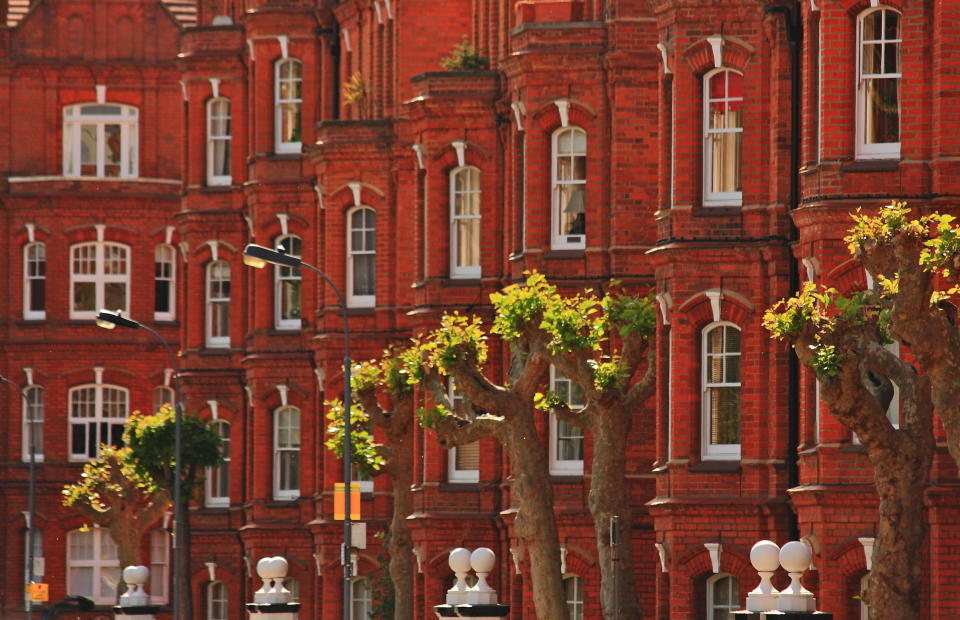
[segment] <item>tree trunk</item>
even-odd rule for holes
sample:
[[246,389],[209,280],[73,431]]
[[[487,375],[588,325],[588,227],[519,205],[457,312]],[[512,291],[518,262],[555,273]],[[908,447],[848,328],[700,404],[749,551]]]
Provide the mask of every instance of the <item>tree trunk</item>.
[[[119,567],[121,572],[121,582],[122,582],[122,570],[128,566],[136,566],[142,564],[140,553],[140,543],[144,532],[136,527],[132,527],[128,520],[117,519],[109,529],[110,535],[117,546]],[[122,585],[118,583],[117,597],[125,591]]]
[[513,491],[518,507],[515,527],[517,535],[529,554],[530,559],[533,600],[538,620],[569,620],[560,570],[560,554],[558,533],[554,511],[552,482],[550,478],[546,452],[538,437],[530,404],[526,405],[525,410],[516,414],[516,418],[504,430],[504,443],[514,477]]
[[394,620],[413,620],[414,604],[413,600],[414,580],[414,564],[412,550],[412,538],[407,519],[413,511],[413,496],[411,491],[413,466],[413,455],[412,446],[405,440],[393,444],[393,453],[388,472],[391,480],[393,492],[393,511],[391,521],[385,542],[389,558],[389,569],[394,591]]
[[910,450],[877,450],[877,457],[871,456],[875,469],[877,491],[880,497],[880,517],[865,600],[869,608],[871,620],[914,620],[920,618],[920,597],[922,585],[922,564],[919,560],[927,531],[924,498],[932,453],[912,455]]
[[[589,506],[594,522],[601,576],[601,601],[604,620],[636,620],[641,618],[641,609],[636,596],[632,554],[632,514],[630,506],[630,486],[625,474],[626,466],[626,451],[631,421],[630,412],[609,411],[596,411],[590,428],[594,439],[594,445],[601,449],[595,450],[592,461]],[[610,544],[610,518],[619,515],[618,536],[615,561],[614,550]],[[616,614],[617,606],[614,601],[619,602],[619,615]]]

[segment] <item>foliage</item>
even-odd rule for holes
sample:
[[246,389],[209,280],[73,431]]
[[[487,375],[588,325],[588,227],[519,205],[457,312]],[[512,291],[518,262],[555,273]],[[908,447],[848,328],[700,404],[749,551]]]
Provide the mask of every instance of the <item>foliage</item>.
[[465,34],[460,42],[454,46],[451,55],[441,60],[441,65],[445,71],[471,71],[484,70],[489,67],[489,59],[485,56],[481,55],[478,49],[469,42],[468,38]]
[[481,369],[486,360],[487,354],[486,335],[479,317],[469,317],[456,313],[444,315],[441,320],[441,326],[428,337],[420,347],[429,365],[438,369],[440,373],[446,375],[453,364],[461,363],[472,363]]
[[393,620],[396,600],[393,582],[390,575],[390,565],[388,557],[384,554],[379,554],[377,558],[378,568],[371,576],[371,620]]
[[[123,436],[124,443],[130,447],[132,460],[138,473],[152,478],[169,491],[173,490],[175,475],[175,409],[166,403],[156,414],[143,415],[138,412],[133,413],[125,428]],[[216,466],[223,463],[222,442],[218,434],[201,418],[190,415],[181,415],[181,453],[183,458],[181,490],[183,502],[189,501],[198,485],[203,468]]]
[[[381,469],[385,462],[378,452],[378,444],[371,430],[369,416],[359,404],[353,403],[351,407],[351,460],[364,475],[370,475]],[[324,403],[329,408],[326,417],[329,421],[326,432],[325,447],[335,453],[337,457],[342,459],[343,455],[344,419],[344,412],[343,401],[335,399]]]
[[345,103],[357,106],[360,118],[364,120],[367,116],[369,100],[371,95],[370,89],[363,77],[361,72],[357,71],[351,75],[349,79],[344,83],[342,92]]
[[84,503],[98,513],[107,513],[116,501],[132,500],[131,493],[163,503],[167,501],[165,492],[160,488],[152,477],[138,470],[132,458],[132,450],[128,447],[118,448],[103,444],[100,448],[100,458],[86,463],[78,481],[65,486],[62,491],[62,504],[68,508]]

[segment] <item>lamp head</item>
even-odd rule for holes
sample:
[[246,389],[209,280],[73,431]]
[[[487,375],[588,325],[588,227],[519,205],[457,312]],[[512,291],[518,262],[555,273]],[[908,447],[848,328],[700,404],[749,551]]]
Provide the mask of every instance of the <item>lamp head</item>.
[[121,316],[120,311],[113,311],[101,309],[96,318],[96,322],[97,326],[107,329],[114,329],[117,325],[133,329],[139,328],[140,324],[133,320]]
[[244,248],[243,255],[243,262],[249,266],[256,268],[264,268],[268,263],[276,265],[294,267],[299,267],[302,262],[300,258],[288,254],[282,249],[276,250],[255,244],[249,244]]

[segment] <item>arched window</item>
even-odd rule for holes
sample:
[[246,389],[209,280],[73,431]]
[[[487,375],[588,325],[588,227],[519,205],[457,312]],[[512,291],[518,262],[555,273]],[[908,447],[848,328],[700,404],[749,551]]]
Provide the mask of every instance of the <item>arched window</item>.
[[42,462],[44,458],[44,433],[45,399],[44,387],[34,385],[24,388],[24,394],[26,398],[23,403],[23,427],[22,457],[24,462],[28,462],[30,458],[31,437],[35,452],[34,456],[37,462]]
[[866,10],[859,15],[857,26],[858,50],[857,65],[856,120],[856,155],[858,159],[898,159],[900,154],[901,62],[901,14],[888,7],[877,7]]
[[154,319],[160,321],[172,321],[175,317],[175,271],[176,263],[175,259],[176,253],[173,247],[162,243],[155,248],[155,282]]
[[155,529],[150,532],[150,587],[149,592],[152,603],[165,603],[168,597],[170,536],[164,529]]
[[85,530],[75,530],[67,533],[67,595],[88,597],[98,604],[112,604],[116,603],[117,589],[121,576],[117,546],[104,528],[95,527]]
[[[274,266],[275,274],[275,291],[274,295],[275,309],[275,327],[282,330],[291,329],[299,329],[301,325],[301,276],[300,267],[294,267],[282,265]],[[302,257],[302,241],[298,236],[287,235],[278,238],[275,245],[284,247],[289,256]]]
[[301,61],[294,59],[279,60],[275,65],[275,152],[280,153],[301,153],[302,68]]
[[741,439],[740,428],[740,399],[741,385],[740,372],[741,332],[736,325],[726,322],[709,324],[702,332],[702,376],[703,392],[702,456],[706,459],[739,459]]
[[46,318],[45,309],[46,252],[44,243],[34,242],[24,246],[24,280],[23,319],[28,320],[41,320]]
[[[475,483],[479,481],[480,452],[480,445],[478,441],[448,449],[448,481],[452,483]],[[464,397],[456,388],[453,377],[448,377],[448,397],[455,410],[466,404]]]
[[731,612],[738,610],[742,607],[739,601],[739,583],[735,576],[723,573],[711,576],[706,583],[706,598],[707,620],[732,620]]
[[300,494],[300,410],[291,406],[284,406],[274,412],[274,499],[283,500],[297,499]]
[[217,260],[208,263],[206,273],[207,277],[206,346],[210,348],[226,348],[230,346],[230,310],[231,276],[229,263],[223,260]]
[[551,168],[552,188],[551,247],[555,249],[581,249],[585,247],[585,226],[586,222],[585,203],[586,171],[586,132],[578,127],[566,127],[554,132],[552,138]]
[[703,206],[740,206],[742,201],[741,163],[742,157],[742,140],[743,76],[738,72],[728,69],[716,69],[707,73],[703,79],[704,184]]
[[568,575],[563,578],[563,585],[566,603],[570,620],[584,620],[584,604],[582,580],[577,575]]
[[283,587],[289,591],[291,595],[291,602],[298,602],[300,599],[300,585],[298,580],[293,578],[288,578],[283,580]]
[[450,277],[455,278],[479,278],[481,274],[480,255],[481,231],[480,174],[477,168],[469,166],[454,169],[450,174]]
[[347,304],[352,307],[375,307],[375,291],[376,227],[374,210],[368,207],[358,207],[347,213],[348,218]]
[[220,507],[229,505],[230,478],[230,464],[231,458],[230,454],[231,432],[230,424],[225,420],[215,420],[211,422],[211,427],[221,439],[224,462],[219,466],[207,468],[205,483],[205,504],[209,507]]
[[[558,418],[555,414],[550,413],[550,444],[549,448],[550,466],[550,472],[554,475],[582,475],[584,467],[583,445],[584,439],[583,430]],[[581,387],[566,377],[554,367],[550,366],[550,390],[561,396],[571,409],[576,411],[585,407],[585,397]]]
[[355,620],[369,620],[372,616],[372,594],[369,579],[362,577],[353,579],[351,586],[352,594],[352,618]]
[[99,458],[99,445],[104,444],[121,446],[123,428],[129,414],[129,395],[127,389],[117,386],[97,383],[75,387],[69,390],[69,417],[71,434],[70,460],[83,460]]
[[137,176],[138,129],[138,110],[134,106],[115,104],[79,104],[65,107],[63,113],[63,163],[64,177],[118,177],[129,178]]
[[130,271],[129,250],[128,246],[115,243],[98,241],[78,244],[71,247],[71,296],[70,319],[94,319],[98,310],[102,308],[129,312],[129,285]]
[[227,590],[224,583],[219,581],[208,583],[206,591],[207,605],[206,620],[229,620],[228,613],[228,598]]
[[231,110],[231,101],[227,98],[220,97],[211,99],[207,102],[206,110],[207,114],[207,185],[229,185],[231,181],[231,145],[232,141]]

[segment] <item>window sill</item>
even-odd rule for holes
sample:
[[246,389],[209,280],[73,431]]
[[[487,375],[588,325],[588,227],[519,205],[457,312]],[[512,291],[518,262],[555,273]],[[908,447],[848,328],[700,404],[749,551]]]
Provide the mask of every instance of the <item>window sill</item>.
[[705,459],[688,467],[688,471],[698,473],[735,473],[741,471],[741,464],[739,460],[709,460]]
[[727,217],[741,214],[742,209],[741,205],[710,205],[705,203],[702,208],[692,210],[691,217]]
[[900,159],[861,159],[853,162],[842,165],[840,170],[845,173],[862,173],[885,172],[897,170],[899,166]]
[[543,254],[543,259],[559,259],[563,260],[572,259],[583,259],[585,255],[585,249],[551,249]]
[[233,353],[234,349],[227,347],[211,347],[207,346],[199,351],[199,355],[204,356],[218,356],[229,355]]
[[478,482],[464,482],[448,481],[439,485],[438,490],[441,492],[477,492],[480,486]]
[[376,310],[375,306],[370,306],[366,307],[348,307],[346,310],[346,316],[373,316]]
[[583,480],[583,474],[567,473],[550,473],[551,483],[558,484],[582,484]]
[[861,444],[851,443],[841,446],[837,451],[841,453],[860,454],[866,454],[867,450],[865,446]]

